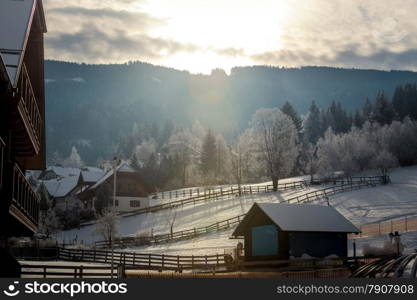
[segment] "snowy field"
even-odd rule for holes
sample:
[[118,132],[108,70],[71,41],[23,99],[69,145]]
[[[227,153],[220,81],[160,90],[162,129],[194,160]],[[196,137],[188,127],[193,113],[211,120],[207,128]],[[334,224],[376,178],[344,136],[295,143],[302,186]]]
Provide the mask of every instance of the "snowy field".
[[[316,189],[320,189],[325,186],[315,186],[302,189],[292,190],[280,193],[274,193],[247,195],[241,198],[237,197],[232,197],[221,200],[198,204],[194,206],[181,207],[174,210],[167,210],[119,219],[119,235],[124,236],[129,235],[133,236],[142,233],[168,233],[171,221],[175,218],[174,231],[204,226],[246,213],[255,202],[280,202],[291,197],[303,194]],[[392,183],[385,186],[378,186],[334,195],[330,198],[330,202],[335,208],[356,225],[360,225],[400,217],[417,215],[417,166],[396,169],[390,174]],[[231,249],[236,246],[237,240],[229,239],[233,229],[224,231],[212,233],[188,240],[164,244],[123,249],[127,251],[131,251],[187,255],[191,254],[198,255],[222,253]],[[88,226],[63,232],[58,236],[59,240],[65,239],[67,241],[75,239],[79,241],[83,240],[84,244],[89,244],[102,238],[94,233],[94,226]],[[408,233],[404,235],[407,239],[406,249],[412,249],[415,244],[417,233]],[[358,242],[358,254],[360,251],[361,244],[364,239]],[[299,180],[299,177],[287,180]],[[384,237],[379,237],[376,241]]]

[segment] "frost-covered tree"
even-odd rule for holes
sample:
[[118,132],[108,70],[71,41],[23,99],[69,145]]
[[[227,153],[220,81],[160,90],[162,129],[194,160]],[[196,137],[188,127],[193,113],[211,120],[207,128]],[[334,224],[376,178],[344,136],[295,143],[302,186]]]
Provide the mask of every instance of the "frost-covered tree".
[[151,156],[156,154],[156,143],[154,139],[150,139],[143,141],[141,144],[136,146],[133,155],[134,155],[133,160],[138,165],[135,167],[143,168],[141,167],[145,166]]
[[224,135],[218,134],[216,138],[216,164],[215,177],[217,182],[222,183],[228,181],[230,169],[231,168],[230,161],[230,154],[229,147],[226,141],[223,136]]
[[398,166],[398,161],[396,157],[391,153],[384,149],[382,151],[378,151],[378,153],[372,159],[369,164],[371,168],[380,170],[382,176],[386,178],[389,169]]
[[199,156],[201,152],[201,142],[187,129],[180,129],[170,137],[166,147],[170,156],[176,161],[177,168],[180,175],[181,181],[182,186],[186,186],[187,182],[187,172],[190,166],[194,164],[196,160]]
[[84,163],[81,158],[76,147],[74,145],[71,150],[71,152],[68,158],[64,160],[64,161],[63,165],[67,167],[79,168],[83,166],[84,164]]
[[62,226],[60,222],[60,220],[56,214],[54,208],[50,208],[46,211],[41,212],[41,221],[39,225],[39,232],[43,233],[48,238],[52,235],[60,230],[61,230]]
[[118,222],[119,218],[117,214],[115,212],[111,211],[106,211],[97,221],[94,230],[96,234],[100,236],[105,240],[109,242],[109,245],[112,245],[114,240],[118,233]]
[[251,123],[251,127],[253,131],[253,138],[256,139],[257,151],[261,160],[265,164],[268,175],[272,180],[275,192],[278,186],[278,180],[288,175],[292,172],[298,155],[297,136],[297,131],[295,126],[291,119],[277,108],[262,108],[257,110],[253,116]]
[[241,134],[235,143],[231,145],[230,150],[230,161],[231,173],[232,181],[238,184],[240,190],[241,183],[248,181],[253,175],[254,171],[256,168],[256,163],[255,151],[256,147],[255,142],[253,135],[252,129],[248,129],[242,134]]

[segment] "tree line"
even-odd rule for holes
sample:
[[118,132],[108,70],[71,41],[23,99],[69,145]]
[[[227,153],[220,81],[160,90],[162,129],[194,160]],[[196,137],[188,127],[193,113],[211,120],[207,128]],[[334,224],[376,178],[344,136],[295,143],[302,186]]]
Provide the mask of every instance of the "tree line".
[[114,151],[121,158],[130,159],[132,166],[140,172],[148,183],[160,190],[192,186],[199,186],[219,184],[257,182],[271,180],[276,188],[278,180],[289,176],[306,174],[322,176],[328,176],[340,170],[348,176],[366,169],[378,169],[385,174],[390,167],[417,164],[417,84],[407,84],[397,87],[391,100],[382,92],[378,92],[373,100],[366,98],[361,108],[353,112],[347,111],[340,102],[334,101],[326,108],[319,107],[316,101],[312,101],[307,114],[301,116],[289,101],[280,107],[261,108],[255,111],[248,126],[244,131],[227,138],[211,129],[203,127],[199,122],[195,122],[188,127],[176,124],[173,120],[158,122],[134,124],[131,133],[124,135],[118,144],[114,146]]

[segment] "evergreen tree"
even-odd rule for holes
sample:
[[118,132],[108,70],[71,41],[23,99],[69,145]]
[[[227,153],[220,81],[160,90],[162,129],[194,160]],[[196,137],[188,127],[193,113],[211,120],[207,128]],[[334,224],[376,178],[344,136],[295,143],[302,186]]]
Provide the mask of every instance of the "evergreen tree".
[[353,118],[353,125],[358,128],[362,128],[363,125],[365,121],[360,111],[358,110],[357,109]]
[[201,169],[204,174],[207,175],[214,172],[216,168],[217,152],[216,139],[214,135],[212,134],[211,130],[209,130],[204,138],[202,146],[200,161],[201,161]]
[[372,121],[373,110],[373,106],[369,98],[366,98],[364,105],[362,109],[362,114],[364,118],[365,121]]
[[315,103],[315,101],[312,101],[312,103],[309,109],[309,112],[304,124],[305,134],[306,137],[309,142],[315,144],[317,141],[322,135],[322,121],[321,114],[320,110]]
[[282,107],[281,110],[282,112],[291,118],[298,132],[300,133],[302,129],[302,121],[300,117],[297,112],[291,104],[287,101]]
[[403,120],[408,114],[408,105],[405,92],[403,86],[398,86],[395,90],[393,97],[392,102],[393,107],[399,120]]
[[389,124],[394,120],[395,116],[395,112],[392,105],[387,98],[383,92],[379,92],[376,98],[373,114],[373,120],[377,122],[382,125]]

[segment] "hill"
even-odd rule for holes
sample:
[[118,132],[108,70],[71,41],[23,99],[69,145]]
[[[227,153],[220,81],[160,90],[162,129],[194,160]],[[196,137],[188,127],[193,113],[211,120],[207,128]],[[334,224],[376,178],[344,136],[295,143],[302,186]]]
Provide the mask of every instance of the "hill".
[[167,120],[171,120],[179,126],[188,126],[197,120],[205,127],[209,127],[230,137],[246,127],[251,116],[257,108],[281,106],[285,101],[291,102],[300,114],[305,114],[312,100],[316,101],[319,106],[326,107],[334,100],[340,101],[346,109],[352,111],[362,106],[366,97],[374,98],[378,91],[383,90],[391,98],[396,86],[401,84],[417,82],[417,73],[404,71],[387,71],[344,69],[324,67],[283,68],[261,66],[232,68],[230,75],[226,75],[222,70],[214,70],[211,75],[192,74],[186,72],[139,62],[120,65],[90,65],[53,61],[45,61],[46,93],[47,151],[48,159],[55,150],[67,157],[72,146],[77,146],[82,158],[89,164],[95,164],[98,157],[109,158],[114,154],[114,146],[118,144],[123,137],[131,133],[134,124],[158,124],[160,129]]

